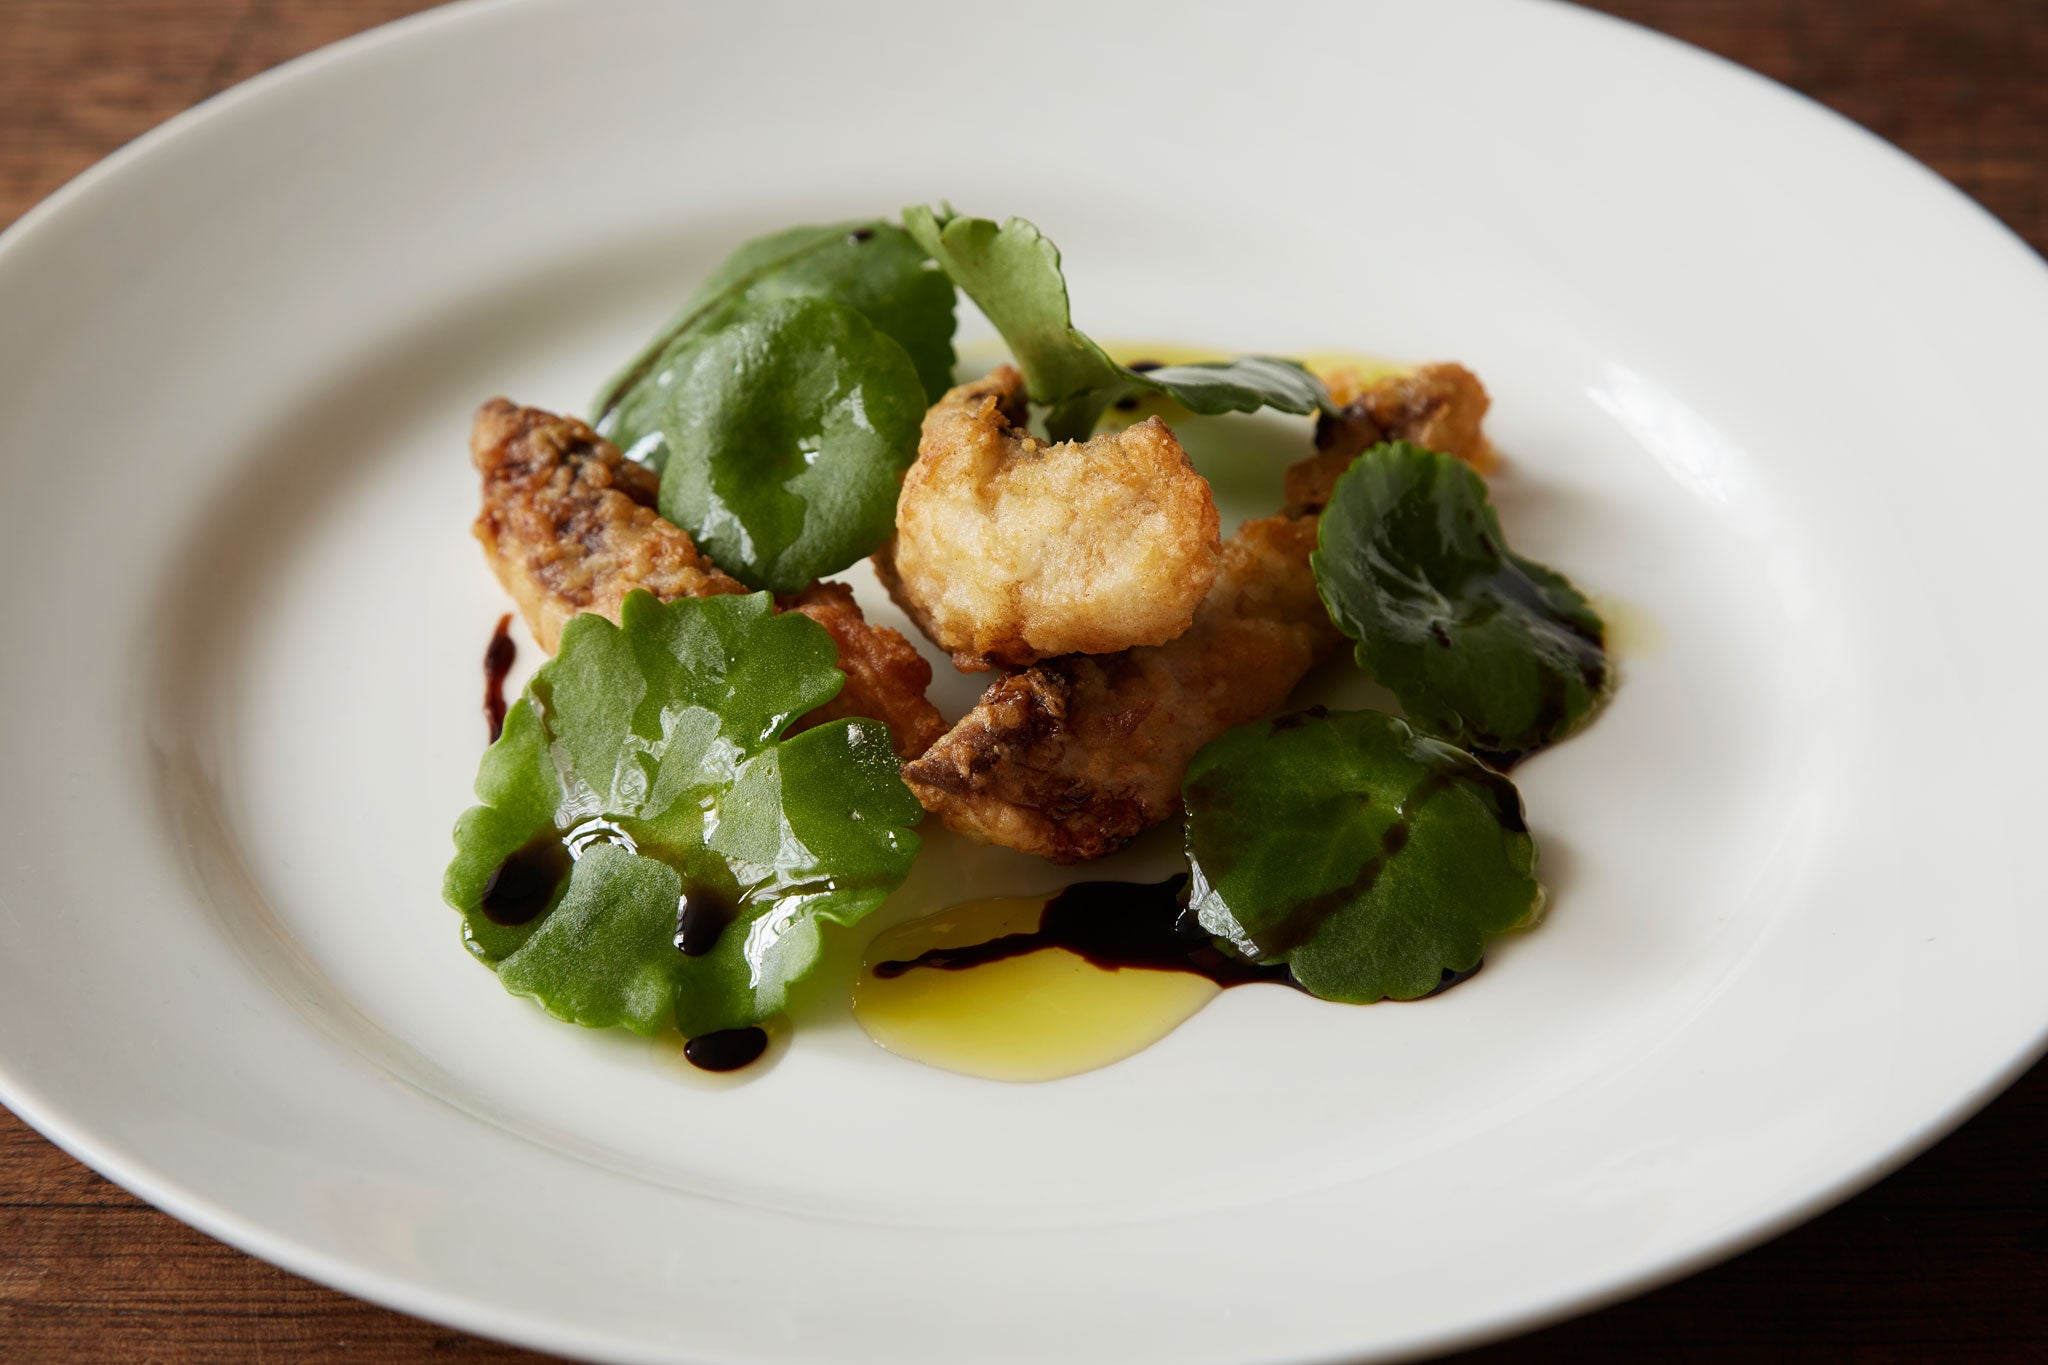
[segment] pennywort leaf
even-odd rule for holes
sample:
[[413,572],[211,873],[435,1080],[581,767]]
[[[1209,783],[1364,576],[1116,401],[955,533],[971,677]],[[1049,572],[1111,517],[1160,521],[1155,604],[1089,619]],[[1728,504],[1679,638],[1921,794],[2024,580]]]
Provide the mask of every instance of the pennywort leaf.
[[1318,550],[1311,556],[1319,589],[1336,625],[1355,641],[1359,664],[1397,695],[1406,713],[1419,724],[1503,767],[1584,725],[1609,689],[1612,677],[1599,615],[1565,577],[1508,549],[1482,479],[1459,459],[1397,441],[1369,449],[1340,477],[1320,524]]
[[1418,732],[1400,719],[1377,712],[1332,713],[1317,709],[1242,725],[1207,745],[1194,758],[1184,783],[1186,850],[1192,867],[1190,905],[1202,926],[1251,961],[1287,964],[1296,981],[1318,997],[1356,1003],[1417,998],[1436,988],[1446,974],[1476,967],[1490,937],[1535,922],[1544,894],[1535,876],[1536,851],[1513,784],[1456,747]]
[[860,560],[891,535],[902,474],[915,458],[926,393],[905,350],[853,308],[821,299],[796,298],[758,306],[699,345],[671,397],[662,424],[671,452],[661,483],[660,511],[685,529],[719,566],[749,586],[790,593]]
[[1161,367],[1141,373],[1119,364],[1074,326],[1057,247],[1026,220],[1014,217],[1001,224],[917,205],[904,210],[905,229],[987,316],[1015,357],[1031,399],[1047,408],[1046,427],[1053,440],[1086,439],[1111,402],[1129,393],[1160,393],[1203,415],[1271,407],[1294,413],[1314,412],[1329,403],[1321,382],[1296,362],[1258,355],[1224,362]]
[[595,428],[633,457],[661,469],[668,455],[662,424],[675,386],[688,368],[697,345],[761,305],[794,298],[822,298],[853,308],[905,350],[930,402],[952,384],[955,290],[949,279],[901,228],[878,220],[796,227],[744,244],[699,286],[682,308],[631,361],[607,382],[593,403]]
[[[926,206],[911,206],[902,212],[906,230],[983,312],[1002,337],[1023,375],[1031,400],[1056,408],[1091,395],[1102,395],[1087,423],[1089,429],[1106,404],[1117,395],[1129,372],[1072,325],[1070,304],[1057,247],[1026,220],[1015,217],[1000,225],[991,220],[937,212]],[[1084,427],[1073,438],[1089,434]]]
[[689,1036],[758,1024],[782,1008],[787,989],[817,961],[821,921],[852,923],[879,905],[906,876],[917,849],[920,806],[899,778],[886,727],[860,719],[833,722],[782,740],[788,723],[836,694],[843,682],[830,636],[800,614],[776,614],[767,594],[660,602],[638,591],[625,599],[620,626],[586,613],[565,627],[557,656],[538,671],[479,768],[478,804],[461,817],[443,895],[464,916],[466,945],[515,993],[531,996],[557,1017],[594,1027],[622,1025],[645,1034],[673,1025]]

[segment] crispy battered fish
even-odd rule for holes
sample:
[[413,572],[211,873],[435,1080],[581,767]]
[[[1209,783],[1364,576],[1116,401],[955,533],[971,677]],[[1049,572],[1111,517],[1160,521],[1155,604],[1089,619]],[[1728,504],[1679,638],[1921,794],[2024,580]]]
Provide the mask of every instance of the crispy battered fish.
[[989,688],[975,708],[921,758],[905,765],[902,774],[923,803],[956,832],[1065,863],[1087,860],[1112,851],[1178,808],[1181,779],[1196,750],[1223,731],[1278,709],[1307,670],[1342,642],[1320,601],[1307,566],[1317,527],[1314,515],[1282,515],[1248,522],[1223,546],[1216,582],[1186,632],[1166,644],[1105,655],[1067,655],[1006,676]]
[[[537,643],[553,654],[566,621],[582,611],[597,612],[616,622],[625,595],[644,588],[664,601],[749,591],[703,556],[686,533],[654,511],[659,479],[578,420],[499,399],[484,403],[473,420],[472,459],[482,478],[482,508],[473,528],[500,583],[517,603]],[[844,585],[821,582],[779,602],[823,624],[836,642],[847,682],[839,695],[798,723],[802,727],[845,716],[867,717],[888,723],[899,756],[919,755],[945,727],[925,695],[932,669],[897,631],[868,624]]]
[[960,834],[1068,863],[1104,855],[1178,810],[1185,768],[1200,747],[1230,728],[1279,709],[1304,674],[1343,642],[1320,601],[1309,561],[1329,487],[1357,455],[1382,439],[1404,438],[1468,458],[1486,449],[1477,427],[1487,405],[1484,390],[1463,367],[1445,364],[1382,380],[1346,408],[1344,417],[1318,425],[1318,454],[1287,471],[1288,512],[1247,522],[1224,544],[1218,577],[1186,633],[1166,644],[1107,656],[1069,655],[1006,676],[990,687],[973,710],[902,773],[925,806]]
[[654,511],[659,479],[652,471],[630,460],[581,421],[497,399],[484,403],[474,418],[471,440],[473,462],[482,477],[482,507],[473,528],[498,579],[518,605],[538,645],[552,655],[565,622],[580,612],[597,612],[617,622],[621,601],[631,590],[645,588],[663,601],[749,591],[702,556],[688,535]]
[[907,473],[898,505],[894,546],[877,558],[893,597],[963,672],[1018,666],[1069,653],[1099,654],[1168,641],[1185,631],[1218,572],[1219,522],[1211,491],[1166,425],[1156,417],[1090,440],[1047,445],[1023,431],[1024,391],[1018,371],[1005,365],[983,379],[950,390],[927,412],[916,461]]

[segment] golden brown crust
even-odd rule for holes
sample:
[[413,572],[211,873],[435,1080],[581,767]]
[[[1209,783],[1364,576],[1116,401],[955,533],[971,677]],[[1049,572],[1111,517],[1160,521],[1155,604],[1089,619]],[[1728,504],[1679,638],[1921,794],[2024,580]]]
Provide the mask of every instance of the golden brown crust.
[[922,755],[946,728],[941,715],[925,695],[932,678],[932,667],[905,637],[891,628],[869,624],[846,584],[818,580],[799,593],[776,599],[783,610],[800,612],[824,627],[833,637],[847,682],[840,694],[799,721],[791,732],[845,717],[864,717],[884,721],[890,728],[898,757],[909,759]]
[[473,528],[500,582],[517,603],[538,645],[553,654],[563,625],[578,612],[594,611],[616,621],[623,597],[641,587],[665,601],[748,591],[705,559],[688,535],[653,510],[658,484],[654,473],[631,461],[581,421],[496,398],[482,405],[475,417],[471,440],[473,462],[482,477],[482,507]]
[[[494,399],[480,407],[472,429],[472,456],[483,482],[482,509],[473,528],[497,577],[518,605],[538,645],[553,654],[563,625],[578,612],[594,611],[616,622],[626,594],[645,588],[663,601],[749,591],[702,556],[689,535],[654,511],[659,479],[578,420]],[[832,634],[847,681],[838,697],[799,721],[795,729],[856,714],[888,723],[899,756],[921,754],[944,725],[925,695],[931,668],[900,633],[867,622],[845,586],[821,581],[780,603],[817,621]]]
[[1318,599],[1307,559],[1315,540],[1315,517],[1282,515],[1248,522],[1223,546],[1217,581],[1186,632],[1167,644],[1100,656],[1069,655],[999,679],[969,713],[903,774],[925,805],[959,833],[1066,863],[1102,856],[1177,810],[1181,779],[1196,750],[1226,729],[1278,709],[1307,670],[1342,642]]
[[985,378],[949,391],[926,413],[917,460],[906,475],[885,574],[894,598],[963,671],[1021,665],[1067,653],[1105,653],[1168,641],[1185,630],[1215,577],[1219,548],[1218,517],[1210,490],[1166,425],[1156,417],[1087,441],[1046,445],[1022,430],[1023,386],[1017,371],[1005,365]]
[[1342,390],[1347,399],[1340,413],[1319,418],[1316,433],[1317,455],[1290,468],[1285,484],[1290,511],[1318,511],[1326,504],[1337,479],[1361,452],[1385,440],[1402,440],[1463,459],[1483,474],[1492,470],[1496,459],[1482,432],[1482,422],[1489,405],[1488,395],[1476,375],[1457,363],[1437,363],[1381,378],[1353,392]]

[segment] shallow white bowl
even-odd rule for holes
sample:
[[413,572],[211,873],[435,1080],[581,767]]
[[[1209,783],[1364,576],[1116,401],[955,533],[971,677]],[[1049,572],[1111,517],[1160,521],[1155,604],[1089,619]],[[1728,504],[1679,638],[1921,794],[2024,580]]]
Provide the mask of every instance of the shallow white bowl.
[[[2048,269],[1993,221],[1900,154],[1784,91],[1676,44],[1575,9],[1503,0],[1221,7],[1056,3],[982,14],[957,7],[509,3],[440,10],[325,51],[207,103],[89,173],[0,238],[0,700],[10,721],[0,857],[0,1099],[98,1169],[232,1244],[390,1306],[560,1351],[630,1360],[1247,1362],[1392,1356],[1479,1339],[1605,1300],[1728,1254],[1846,1195],[1945,1132],[2041,1051],[2048,928],[2032,844],[2045,813],[2032,713],[2045,659],[2033,562],[2044,483],[2037,390],[2048,365]],[[947,197],[971,212],[1030,215],[1065,247],[1081,324],[1102,335],[1465,360],[1495,392],[1494,438],[1513,462],[1495,492],[1518,548],[1566,571],[1637,624],[1619,696],[1591,731],[1520,769],[1555,910],[1469,985],[1426,1006],[1337,1009],[1274,989],[1235,991],[1137,1059],[1049,1086],[998,1086],[905,1064],[868,1044],[828,981],[771,1067],[742,1086],[696,1084],[653,1046],[556,1025],[466,960],[436,886],[481,744],[476,660],[502,602],[468,536],[467,414],[490,393],[573,410],[713,261],[754,231]],[[981,892],[1057,885],[1044,865],[936,839],[890,918]],[[1170,867],[1169,836],[1119,857],[1110,876]]]

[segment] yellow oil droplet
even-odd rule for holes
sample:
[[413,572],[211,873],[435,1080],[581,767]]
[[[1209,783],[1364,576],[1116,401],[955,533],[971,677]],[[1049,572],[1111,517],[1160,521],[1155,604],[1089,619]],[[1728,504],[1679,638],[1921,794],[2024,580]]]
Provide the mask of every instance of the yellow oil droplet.
[[1656,617],[1640,604],[1603,594],[1591,594],[1590,599],[1605,628],[1605,645],[1609,652],[1619,658],[1643,658],[1658,653],[1665,641],[1663,627]]
[[1045,1081],[1078,1074],[1121,1060],[1153,1044],[1202,1008],[1221,988],[1207,978],[1185,972],[1099,967],[1063,948],[1044,948],[962,969],[913,967],[889,978],[874,974],[877,963],[911,961],[931,949],[968,947],[1038,930],[1046,898],[1003,897],[970,902],[883,932],[869,945],[854,994],[854,1016],[873,1040],[892,1053],[945,1070],[1002,1081]]

